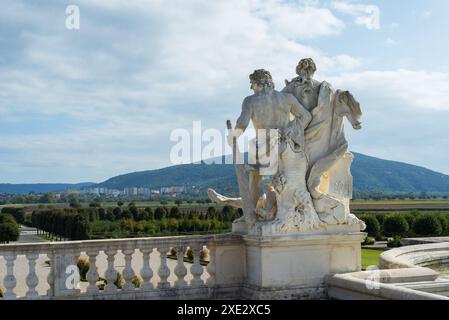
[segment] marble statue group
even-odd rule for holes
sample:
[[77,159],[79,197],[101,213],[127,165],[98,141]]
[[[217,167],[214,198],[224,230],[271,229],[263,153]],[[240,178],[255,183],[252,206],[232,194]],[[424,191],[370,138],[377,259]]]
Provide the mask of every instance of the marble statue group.
[[[348,120],[354,129],[361,129],[361,112],[360,105],[349,91],[335,90],[329,83],[317,81],[314,76],[317,67],[311,58],[299,60],[296,70],[297,76],[290,81],[286,80],[284,88],[280,91],[275,90],[273,80],[269,71],[261,69],[254,71],[249,77],[254,94],[245,98],[242,105],[242,111],[233,129],[229,119],[227,124],[229,129],[228,142],[233,148],[234,156],[241,157],[236,140],[243,134],[251,120],[256,131],[256,137],[250,144],[256,152],[250,152],[251,163],[239,162],[235,163],[240,198],[229,198],[209,188],[209,197],[216,202],[242,208],[244,215],[234,223],[235,230],[247,233],[270,235],[317,232],[325,230],[334,225],[360,225],[360,229],[364,228],[363,223],[349,212],[349,202],[352,196],[352,177],[350,171],[353,156],[348,150],[348,144],[344,132],[344,117]],[[265,150],[269,155],[271,170],[267,170],[261,159],[260,150]]]

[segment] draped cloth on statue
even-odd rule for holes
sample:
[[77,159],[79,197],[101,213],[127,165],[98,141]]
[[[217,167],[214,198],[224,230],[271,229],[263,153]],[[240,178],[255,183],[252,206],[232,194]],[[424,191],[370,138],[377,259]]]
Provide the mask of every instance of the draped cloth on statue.
[[[347,152],[348,146],[347,140],[345,139],[343,125],[343,118],[339,116],[337,109],[337,101],[340,91],[335,91],[329,83],[323,81],[320,88],[317,106],[311,111],[312,115],[312,120],[305,132],[305,149],[309,164],[309,168],[307,176],[307,183],[310,194],[314,200],[323,198],[323,190],[319,188],[323,181],[323,177],[328,176],[330,169],[341,161]],[[342,195],[350,199],[351,195],[347,193],[352,192],[352,184],[350,188]],[[345,180],[350,180],[349,177]]]

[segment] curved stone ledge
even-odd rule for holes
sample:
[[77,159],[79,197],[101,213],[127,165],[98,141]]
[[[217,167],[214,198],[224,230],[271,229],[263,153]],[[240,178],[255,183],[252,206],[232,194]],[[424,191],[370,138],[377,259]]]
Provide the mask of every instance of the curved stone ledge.
[[380,270],[374,270],[335,275],[329,278],[328,283],[329,287],[328,292],[330,298],[343,299],[383,299],[406,300],[425,300],[429,299],[444,300],[448,300],[449,298],[443,295],[447,290],[448,286],[448,281],[439,278],[439,273],[423,266],[449,261],[449,242],[444,243],[435,243],[409,246],[397,248],[383,252],[379,258],[379,262]]
[[418,266],[423,266],[445,262],[449,261],[449,242],[445,242],[441,243],[438,243],[415,245],[397,248],[383,252],[379,258],[379,264],[380,268],[384,269],[407,268],[412,268]]
[[404,283],[414,282],[423,283],[427,283],[436,279],[439,273],[427,268],[419,267],[415,268],[388,270],[376,270],[334,275],[327,280],[328,286],[328,297],[336,299],[359,300],[449,300],[449,298],[441,295],[415,290],[397,284]]

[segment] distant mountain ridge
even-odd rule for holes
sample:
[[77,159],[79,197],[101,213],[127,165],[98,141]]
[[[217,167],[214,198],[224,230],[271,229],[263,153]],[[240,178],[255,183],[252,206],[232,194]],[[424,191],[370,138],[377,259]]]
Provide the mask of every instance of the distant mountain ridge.
[[[57,184],[0,184],[0,193],[23,194],[31,193],[59,192],[69,189],[78,189],[97,186],[121,190],[127,187],[144,187],[157,189],[161,187],[176,186],[192,186],[204,193],[210,187],[222,193],[229,195],[237,195],[238,191],[234,165],[230,164],[212,164],[199,163],[191,164],[177,165],[155,170],[150,170],[125,174],[113,177],[101,183]],[[442,174],[422,167],[395,161],[381,159],[353,152],[354,156],[351,172],[354,178],[354,191],[412,192],[417,193],[422,192],[449,193],[449,175]],[[217,161],[221,163],[226,163],[225,161]]]
[[[442,174],[425,168],[405,163],[377,158],[353,152],[354,159],[351,170],[354,180],[354,190],[359,191],[409,192],[434,192],[449,193],[449,175]],[[155,170],[137,172],[121,175],[111,178],[97,186],[115,189],[122,189],[126,187],[144,187],[157,188],[167,186],[178,186],[182,185],[195,186],[203,190],[211,187],[221,192],[232,195],[237,195],[237,184],[234,166],[230,164],[192,164],[178,165]]]
[[84,183],[78,183],[74,184],[62,183],[48,183],[26,184],[18,184],[0,183],[0,193],[15,194],[43,193],[52,192],[60,192],[71,189],[77,190],[83,188],[95,185],[95,183],[89,182]]

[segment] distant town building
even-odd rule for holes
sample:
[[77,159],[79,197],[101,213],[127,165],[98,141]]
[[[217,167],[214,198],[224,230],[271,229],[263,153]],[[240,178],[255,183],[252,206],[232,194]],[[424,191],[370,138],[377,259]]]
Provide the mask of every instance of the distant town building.
[[[187,192],[187,188],[184,186],[169,186],[165,187],[161,187],[160,189],[151,189],[148,187],[127,187],[122,190],[113,189],[109,189],[105,187],[94,187],[86,189],[79,191],[81,195],[86,195],[91,194],[99,196],[106,195],[115,197],[124,196],[130,196],[135,197],[140,196],[163,195],[168,195],[175,196],[178,194]],[[75,193],[78,191],[72,190],[68,190],[64,193]]]
[[169,194],[184,193],[186,191],[186,187],[182,186],[171,186],[169,187],[162,187],[161,190],[161,194]]

